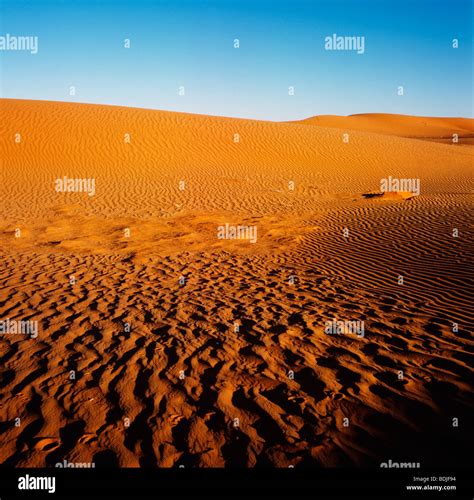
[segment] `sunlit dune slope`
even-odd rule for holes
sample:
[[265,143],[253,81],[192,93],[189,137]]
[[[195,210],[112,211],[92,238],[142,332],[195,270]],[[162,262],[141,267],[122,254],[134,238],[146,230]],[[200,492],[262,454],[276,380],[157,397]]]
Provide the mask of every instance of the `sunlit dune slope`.
[[[278,123],[99,105],[3,99],[0,103],[3,118],[0,124],[0,135],[3,165],[1,189],[3,217],[10,221],[42,218],[57,205],[78,205],[88,213],[106,217],[129,216],[136,218],[179,213],[186,211],[248,213],[293,213],[296,202],[299,210],[312,211],[322,198],[346,195],[355,195],[378,188],[381,178],[392,176],[421,178],[422,193],[467,192],[473,155],[472,149],[355,131],[351,132],[349,142],[345,144],[340,130],[332,127],[317,127],[296,123]],[[54,188],[55,179],[64,177],[95,178],[96,190],[94,197],[76,193],[57,193]],[[378,132],[395,127],[394,123],[419,123],[420,119],[412,117],[396,117],[380,115],[373,126]],[[463,121],[433,119],[443,134],[457,130]],[[349,123],[363,118],[350,117],[344,119]],[[180,190],[180,181],[184,181],[186,189]],[[294,181],[294,190],[289,189],[289,181]]]
[[347,116],[325,115],[315,116],[295,123],[351,130],[357,130],[402,137],[424,139],[439,141],[452,141],[453,134],[458,134],[459,144],[472,143],[474,136],[474,119],[465,118],[433,117],[424,117],[393,114],[375,113],[371,114],[359,114]]

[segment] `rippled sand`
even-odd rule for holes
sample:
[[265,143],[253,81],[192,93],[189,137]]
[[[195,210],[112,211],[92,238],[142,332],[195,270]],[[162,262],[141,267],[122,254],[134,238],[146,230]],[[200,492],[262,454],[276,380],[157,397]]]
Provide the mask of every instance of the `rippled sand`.
[[[0,334],[1,386],[1,462],[17,466],[42,466],[64,461],[133,466],[378,465],[383,461],[402,459],[423,465],[466,465],[462,455],[472,447],[470,386],[472,382],[472,231],[470,223],[474,120],[372,115],[349,117],[317,117],[300,122],[276,123],[97,105],[0,99],[2,166],[0,189],[1,209],[0,319],[38,320],[38,337]],[[363,197],[378,190],[381,178],[420,178],[421,195],[407,199],[402,196]],[[96,194],[56,192],[55,178],[94,178]],[[217,239],[218,225],[257,226],[258,241]],[[327,320],[364,321],[364,335],[325,333]],[[449,138],[459,135],[458,145]]]

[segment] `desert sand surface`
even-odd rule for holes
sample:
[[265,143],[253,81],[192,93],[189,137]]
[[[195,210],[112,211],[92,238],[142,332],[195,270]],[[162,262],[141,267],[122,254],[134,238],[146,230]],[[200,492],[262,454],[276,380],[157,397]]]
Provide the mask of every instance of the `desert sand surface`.
[[371,114],[360,114],[347,116],[327,115],[320,115],[296,122],[307,125],[312,125],[371,132],[409,138],[428,140],[447,143],[453,143],[453,134],[457,135],[458,144],[465,145],[474,145],[474,139],[472,119],[466,118],[425,117],[377,113]]
[[[1,463],[12,466],[54,466],[59,462],[145,467],[360,466],[376,467],[390,459],[431,465],[469,467],[465,458],[473,447],[472,422],[472,265],[471,190],[474,120],[374,115],[312,118],[301,122],[279,123],[100,105],[2,99],[0,130],[2,161],[0,190],[1,210],[0,318],[38,321],[38,336],[0,334],[1,384]],[[381,178],[420,178],[420,196],[363,196],[378,191]],[[258,241],[217,239],[217,226],[228,223],[258,227]],[[96,193],[55,191],[56,178],[94,178]],[[333,320],[364,321],[364,335],[326,333],[325,323]],[[455,133],[461,136],[458,144],[441,142]]]

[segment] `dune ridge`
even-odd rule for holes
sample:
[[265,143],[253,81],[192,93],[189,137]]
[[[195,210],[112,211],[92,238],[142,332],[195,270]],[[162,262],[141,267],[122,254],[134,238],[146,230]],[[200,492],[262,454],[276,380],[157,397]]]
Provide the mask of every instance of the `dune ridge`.
[[474,120],[470,118],[450,117],[430,117],[375,113],[344,116],[330,115],[321,115],[312,117],[296,122],[301,124],[362,131],[408,138],[421,139],[453,144],[453,133],[458,136],[458,144],[467,144],[472,145],[474,141]]

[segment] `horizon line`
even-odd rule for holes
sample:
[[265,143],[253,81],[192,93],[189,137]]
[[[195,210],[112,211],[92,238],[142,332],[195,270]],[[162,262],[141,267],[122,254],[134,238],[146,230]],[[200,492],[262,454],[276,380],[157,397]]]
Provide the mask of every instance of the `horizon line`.
[[277,123],[295,123],[302,122],[309,119],[319,117],[342,117],[344,118],[362,116],[372,116],[383,115],[407,117],[426,118],[453,119],[461,119],[474,120],[474,116],[448,116],[420,115],[384,112],[356,113],[347,115],[331,114],[326,113],[322,114],[309,115],[305,118],[293,120],[281,120],[281,121],[265,119],[257,119],[253,118],[211,114],[195,113],[184,111],[169,110],[161,108],[154,108],[131,106],[119,104],[85,102],[81,101],[68,101],[49,99],[32,99],[5,97],[0,97],[0,101],[26,101],[46,103],[54,103],[73,104],[93,106],[100,106],[151,111],[179,114],[184,114],[193,116],[210,117],[241,120],[258,122]]

